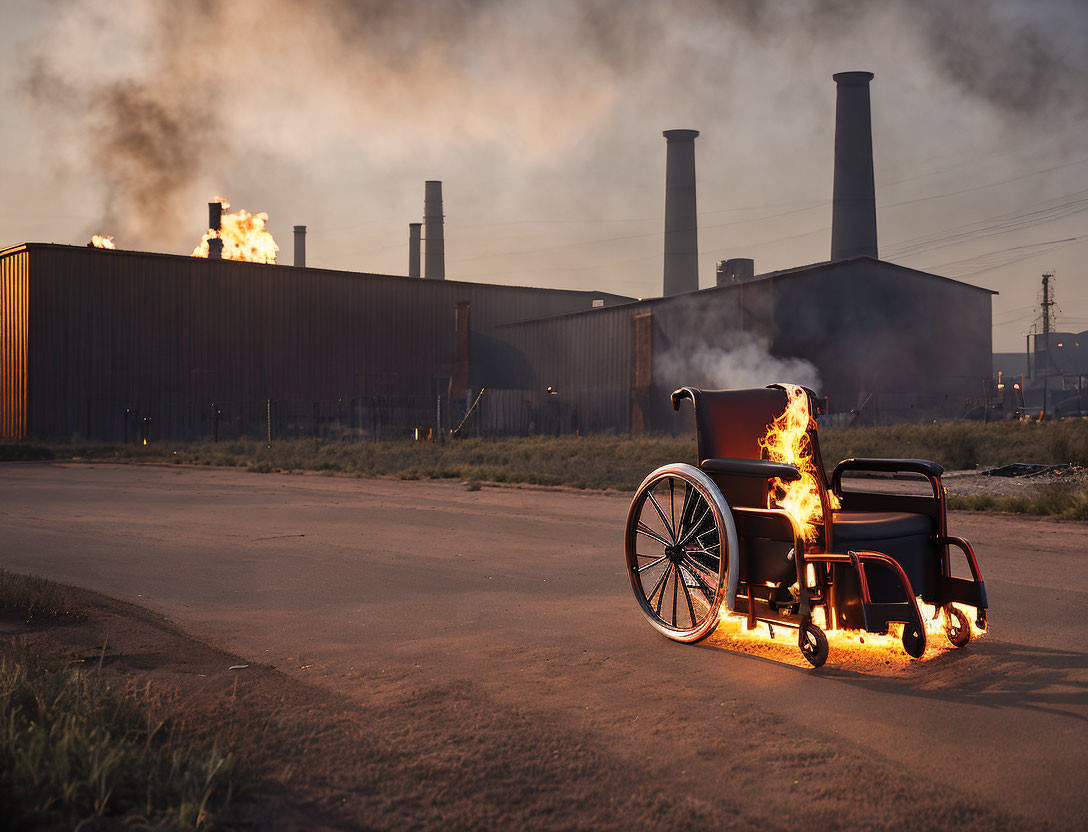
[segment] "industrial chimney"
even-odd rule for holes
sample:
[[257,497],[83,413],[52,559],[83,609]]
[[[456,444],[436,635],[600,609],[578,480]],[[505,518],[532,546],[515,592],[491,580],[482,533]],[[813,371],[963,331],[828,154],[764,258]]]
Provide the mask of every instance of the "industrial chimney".
[[[217,201],[208,203],[209,213],[209,230],[220,232],[222,227],[222,204]],[[211,238],[208,242],[208,259],[222,259],[223,245],[223,239],[219,236]]]
[[833,79],[837,84],[831,260],[835,260],[858,256],[878,257],[869,83],[875,77],[869,72],[854,71],[834,74]]
[[663,132],[667,144],[663,295],[667,296],[699,290],[694,140],[699,134],[698,130],[677,129]]
[[294,258],[293,265],[297,267],[306,267],[306,225],[296,225],[294,228]]
[[421,230],[422,223],[409,223],[409,263],[408,276],[411,278],[420,278]]
[[441,181],[429,180],[425,182],[424,220],[425,224],[425,247],[424,278],[429,279],[444,280],[444,251],[442,185]]

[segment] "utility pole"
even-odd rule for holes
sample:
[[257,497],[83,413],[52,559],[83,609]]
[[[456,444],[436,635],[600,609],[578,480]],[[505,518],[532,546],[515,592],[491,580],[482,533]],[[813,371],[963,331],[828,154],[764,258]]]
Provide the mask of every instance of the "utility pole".
[[1051,332],[1053,319],[1052,314],[1052,308],[1055,304],[1050,287],[1050,282],[1054,277],[1053,273],[1044,273],[1042,276],[1042,295],[1041,310],[1044,338]]
[[1042,369],[1043,377],[1043,414],[1046,415],[1048,404],[1048,380],[1050,373],[1051,361],[1050,352],[1050,341],[1049,337],[1052,329],[1052,309],[1055,304],[1050,284],[1054,276],[1053,273],[1043,273],[1042,278],[1042,292],[1041,311],[1045,356],[1044,365]]

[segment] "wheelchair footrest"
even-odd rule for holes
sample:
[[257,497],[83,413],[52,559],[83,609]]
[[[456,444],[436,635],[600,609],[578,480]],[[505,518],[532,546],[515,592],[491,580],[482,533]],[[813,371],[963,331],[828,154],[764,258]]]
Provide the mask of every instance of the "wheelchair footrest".
[[943,603],[957,602],[973,606],[979,609],[986,609],[988,606],[984,582],[945,576],[941,576],[941,599]]
[[914,620],[915,612],[914,604],[907,602],[887,602],[862,604],[865,620],[865,630],[874,633],[887,633],[889,623],[894,622],[910,623]]

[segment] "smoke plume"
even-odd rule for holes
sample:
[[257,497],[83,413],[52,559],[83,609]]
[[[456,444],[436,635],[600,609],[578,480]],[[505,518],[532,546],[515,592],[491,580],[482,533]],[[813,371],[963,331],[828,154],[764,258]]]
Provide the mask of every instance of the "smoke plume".
[[[201,206],[212,192],[237,191],[230,179],[285,163],[302,167],[320,165],[349,150],[367,160],[376,179],[395,161],[448,159],[451,152],[472,165],[498,167],[515,163],[546,170],[562,165],[566,152],[588,147],[603,180],[617,174],[609,166],[618,133],[638,127],[654,134],[663,126],[638,122],[640,100],[664,88],[678,101],[720,86],[736,73],[730,46],[752,41],[759,49],[799,55],[816,42],[831,50],[867,35],[874,24],[919,40],[935,71],[978,101],[1010,116],[1061,119],[1085,116],[1083,80],[1088,74],[1088,27],[1080,0],[1048,3],[916,0],[865,5],[828,0],[771,4],[752,0],[682,0],[636,3],[613,0],[461,0],[456,2],[361,0],[271,0],[258,4],[153,0],[72,0],[54,5],[44,33],[28,45],[24,86],[57,146],[51,155],[66,171],[100,181],[105,227],[135,241],[159,244],[187,205]],[[729,126],[728,99],[705,118]]]
[[708,389],[726,389],[763,387],[775,383],[794,383],[816,390],[820,390],[820,378],[817,368],[805,359],[792,357],[778,358],[770,354],[765,343],[747,334],[730,331],[717,336],[715,344],[701,343],[690,350],[670,349],[658,358],[654,369],[655,375],[663,388],[690,386]]

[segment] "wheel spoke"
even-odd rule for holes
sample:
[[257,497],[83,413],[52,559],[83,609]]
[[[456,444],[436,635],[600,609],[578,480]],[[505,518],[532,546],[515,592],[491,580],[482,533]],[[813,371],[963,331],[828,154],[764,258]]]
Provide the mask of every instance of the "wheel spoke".
[[660,593],[657,599],[654,610],[656,615],[660,616],[661,608],[666,590],[667,590],[667,579],[675,565],[670,563],[669,569],[664,572],[660,584]]
[[672,567],[672,626],[677,626],[677,592],[678,594],[677,584],[680,580],[680,567]]
[[676,522],[674,486],[676,481],[672,478],[669,478],[670,504],[670,516],[672,520],[672,528],[674,532],[673,536],[675,540],[679,535],[679,527]]
[[708,604],[713,604],[715,594],[696,569],[693,569],[692,566],[699,566],[693,561],[685,559],[685,563],[689,568],[689,572],[698,586],[699,591],[703,594],[706,599]]
[[717,571],[705,564],[700,562],[691,556],[691,552],[689,550],[685,555],[683,562],[690,570],[693,569],[701,570],[704,575],[712,578],[717,581]]
[[[683,588],[690,617],[692,627],[696,627],[697,621],[691,595],[682,574],[680,582]],[[681,569],[677,571],[682,571],[682,567]]]
[[653,505],[672,540],[666,545],[671,545],[672,542],[675,542],[676,537],[672,527],[670,524],[661,507],[651,491],[647,491],[647,496]]
[[[662,587],[670,573],[671,567],[670,563],[670,568],[663,571],[650,593],[646,594],[646,600],[652,603],[654,598]],[[657,604],[657,610],[660,611],[660,604]]]
[[710,549],[719,548],[720,550],[720,541],[716,540],[708,545],[705,539],[712,534],[717,539],[717,529],[713,528],[701,534],[697,534],[695,537],[696,543],[697,541],[702,548],[696,551],[703,551],[709,554],[716,554]]
[[[655,560],[648,564],[638,567],[637,570],[640,573],[659,565],[668,559],[667,554],[659,557]],[[647,557],[649,556],[639,555],[639,557]]]
[[653,539],[665,546],[671,546],[672,544],[662,536],[651,529],[643,522],[639,521],[636,531]]
[[679,536],[684,536],[684,531],[688,526],[693,508],[696,501],[693,496],[699,493],[685,480],[685,494],[681,511],[680,519],[677,530]]
[[711,513],[710,507],[708,506],[698,521],[683,535],[677,545],[684,545],[691,540],[702,526],[707,518]]

